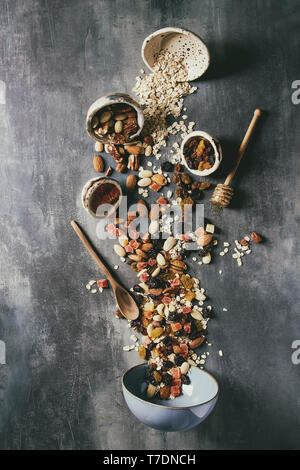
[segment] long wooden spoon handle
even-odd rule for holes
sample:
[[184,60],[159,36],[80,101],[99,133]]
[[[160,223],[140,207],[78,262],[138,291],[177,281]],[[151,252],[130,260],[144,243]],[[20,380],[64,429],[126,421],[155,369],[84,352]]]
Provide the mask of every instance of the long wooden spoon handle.
[[116,282],[114,279],[112,275],[107,268],[93,248],[91,244],[86,237],[83,232],[75,221],[71,221],[71,225],[80,239],[83,244],[89,252],[90,254],[94,259],[97,264],[106,276],[110,281],[111,285],[114,287]]
[[259,109],[255,109],[254,114],[250,124],[247,130],[243,140],[238,151],[238,154],[236,163],[233,169],[232,170],[228,175],[224,183],[226,185],[230,185],[233,178],[238,168],[245,151],[247,147],[252,134],[256,125],[258,119],[261,115],[261,110]]

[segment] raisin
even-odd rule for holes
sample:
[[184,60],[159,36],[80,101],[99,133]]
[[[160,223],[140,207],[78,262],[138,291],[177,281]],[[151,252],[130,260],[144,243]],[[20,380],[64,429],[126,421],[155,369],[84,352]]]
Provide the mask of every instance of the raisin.
[[173,367],[173,363],[172,362],[167,360],[168,361],[163,361],[162,370],[162,371],[166,371],[172,368]]
[[161,168],[163,172],[172,172],[174,168],[174,166],[171,162],[167,161],[166,161],[162,163]]
[[147,348],[150,352],[155,346],[155,344],[152,340],[152,342],[148,344]]
[[179,367],[185,362],[187,361],[182,357],[184,356],[177,356],[175,359],[175,364]]
[[163,374],[162,378],[162,382],[166,385],[172,385],[172,376],[170,374],[166,373],[167,374]]
[[138,320],[131,320],[130,323],[130,327],[132,328],[139,327],[140,325],[140,321]]
[[187,375],[183,374],[182,376],[181,374],[181,378],[182,384],[187,385],[191,384],[190,383],[190,379]]
[[175,337],[179,337],[183,335],[184,334],[184,330],[182,329],[180,330],[175,332],[174,335]]
[[171,312],[170,314],[169,312],[168,320],[172,321],[173,322],[179,321],[180,320],[180,316],[179,314],[175,312]]
[[163,344],[166,346],[170,346],[172,344],[172,340],[170,336],[166,336],[163,340]]

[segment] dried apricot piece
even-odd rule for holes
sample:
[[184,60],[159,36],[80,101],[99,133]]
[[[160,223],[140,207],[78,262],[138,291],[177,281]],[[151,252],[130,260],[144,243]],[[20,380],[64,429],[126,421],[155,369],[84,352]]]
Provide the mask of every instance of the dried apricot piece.
[[189,301],[191,301],[196,297],[195,293],[189,290],[188,290],[186,294],[185,295],[185,299]]
[[169,386],[165,386],[161,388],[160,389],[160,398],[165,400],[169,398],[171,393],[171,387]]
[[140,346],[139,349],[139,356],[141,359],[145,359],[146,357],[146,348],[144,346]]
[[163,331],[163,328],[159,327],[160,328],[156,328],[152,331],[151,336],[153,338],[157,338],[162,335]]
[[153,376],[156,382],[160,383],[162,379],[161,375],[158,371],[154,371]]

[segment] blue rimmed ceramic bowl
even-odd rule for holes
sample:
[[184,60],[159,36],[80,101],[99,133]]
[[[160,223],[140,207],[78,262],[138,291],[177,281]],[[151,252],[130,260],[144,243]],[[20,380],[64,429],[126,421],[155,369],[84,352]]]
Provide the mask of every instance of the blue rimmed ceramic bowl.
[[148,366],[145,364],[140,364],[127,370],[123,376],[122,381],[123,394],[126,402],[132,413],[142,422],[148,426],[158,430],[171,432],[188,430],[196,426],[206,419],[213,409],[217,401],[219,392],[219,386],[217,381],[212,375],[205,371],[193,366],[190,369],[189,376],[191,380],[191,384],[182,386],[183,394],[173,400],[161,400],[157,398],[151,399],[147,398],[146,393],[147,388],[146,377],[146,370]]

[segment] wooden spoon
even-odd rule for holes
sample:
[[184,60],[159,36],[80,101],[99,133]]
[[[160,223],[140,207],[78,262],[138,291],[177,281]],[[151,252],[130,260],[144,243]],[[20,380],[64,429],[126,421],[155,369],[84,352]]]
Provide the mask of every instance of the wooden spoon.
[[75,221],[70,221],[73,228],[82,242],[102,271],[108,279],[113,289],[117,304],[118,307],[123,316],[129,320],[134,320],[138,318],[139,314],[139,309],[135,301],[129,292],[119,283],[116,280],[107,268],[93,248],[91,244],[86,237],[78,225]]
[[227,176],[224,184],[218,184],[215,189],[212,196],[211,201],[215,204],[220,207],[227,207],[230,203],[234,193],[233,189],[230,185],[237,170],[250,140],[252,134],[256,125],[257,121],[261,115],[261,109],[255,109],[253,117],[238,151],[238,154],[235,166]]

